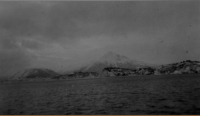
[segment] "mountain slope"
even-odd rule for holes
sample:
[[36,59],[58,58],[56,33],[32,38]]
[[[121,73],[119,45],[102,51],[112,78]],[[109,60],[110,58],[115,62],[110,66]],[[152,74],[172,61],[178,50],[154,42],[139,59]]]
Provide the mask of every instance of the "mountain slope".
[[26,69],[18,72],[13,76],[9,79],[14,80],[24,80],[29,79],[44,78],[50,78],[60,75],[58,74],[57,73],[53,71],[48,69],[38,68],[32,68],[30,69]]
[[101,73],[104,68],[109,67],[117,67],[133,69],[142,67],[146,67],[150,66],[150,65],[143,62],[138,61],[134,60],[132,60],[128,58],[125,56],[117,54],[112,52],[109,52],[105,54],[105,55],[95,62],[81,68],[79,71],[88,72],[96,72]]

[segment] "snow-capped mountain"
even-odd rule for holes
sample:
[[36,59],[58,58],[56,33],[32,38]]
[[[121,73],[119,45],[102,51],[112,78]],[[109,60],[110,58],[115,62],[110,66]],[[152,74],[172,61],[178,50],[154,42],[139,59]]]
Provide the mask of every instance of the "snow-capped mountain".
[[13,76],[9,78],[12,80],[20,80],[29,79],[44,78],[50,78],[60,75],[55,72],[51,70],[42,68],[29,68],[31,69],[26,69],[18,72]]
[[109,67],[117,67],[133,69],[137,68],[150,66],[150,65],[143,62],[130,59],[125,56],[117,54],[113,52],[109,52],[107,53],[98,60],[86,66],[84,66],[78,71],[89,72],[96,72],[101,73],[104,68]]

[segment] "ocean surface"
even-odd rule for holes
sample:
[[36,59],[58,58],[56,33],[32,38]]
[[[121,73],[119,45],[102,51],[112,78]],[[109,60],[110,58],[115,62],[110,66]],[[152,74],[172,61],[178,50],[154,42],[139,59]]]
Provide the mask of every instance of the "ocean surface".
[[151,76],[118,77],[108,77],[89,79],[77,79],[47,82],[32,82],[4,83],[0,83],[0,115],[17,114],[21,115],[24,114],[29,115],[36,114],[34,115],[46,114],[51,115],[58,114],[56,115],[74,114],[78,115],[79,114],[99,114],[106,115],[104,114],[116,115],[127,114],[131,115],[138,114],[200,114],[200,75],[188,75],[173,75]]

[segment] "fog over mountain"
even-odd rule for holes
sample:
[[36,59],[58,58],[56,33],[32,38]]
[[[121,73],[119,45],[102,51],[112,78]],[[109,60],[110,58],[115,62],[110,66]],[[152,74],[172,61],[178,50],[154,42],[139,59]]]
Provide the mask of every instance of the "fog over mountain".
[[147,63],[154,64],[164,64],[188,60],[200,61],[200,32],[200,1],[108,1],[56,1],[58,2],[51,1],[0,1],[0,76],[9,76],[21,70],[29,68],[47,68],[56,71],[63,71],[72,70],[85,64],[95,61],[109,51],[126,56],[126,57]]

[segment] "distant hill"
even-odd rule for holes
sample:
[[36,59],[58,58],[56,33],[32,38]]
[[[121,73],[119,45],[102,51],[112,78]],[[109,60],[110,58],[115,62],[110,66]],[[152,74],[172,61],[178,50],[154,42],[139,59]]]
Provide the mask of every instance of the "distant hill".
[[103,75],[106,76],[127,76],[144,75],[155,75],[172,74],[200,74],[200,62],[198,61],[193,61],[188,60],[184,61],[165,65],[161,65],[160,67],[146,67],[135,69],[130,69],[115,67],[108,67],[103,69]]
[[137,68],[153,66],[153,65],[148,64],[140,61],[130,59],[125,56],[117,54],[113,52],[109,52],[107,53],[98,60],[88,65],[84,66],[83,67],[79,69],[79,71],[86,72],[95,72],[100,73],[102,72],[104,68],[109,67],[118,67],[122,68],[137,69]]
[[155,70],[156,69],[151,67],[147,67],[136,69],[130,69],[115,67],[106,67],[108,68],[104,68],[102,74],[103,75],[108,77],[113,76],[129,76],[144,75],[153,75]]
[[169,64],[160,66],[156,71],[155,74],[191,74],[200,73],[200,61],[195,61],[187,60],[185,61],[184,61],[176,63]]
[[[138,61],[132,60],[124,56],[116,54],[112,52],[109,52],[102,57],[97,61],[86,66],[81,68],[81,69],[68,74],[62,75],[59,74],[53,71],[53,70],[41,68],[35,68],[27,69],[17,72],[16,74],[9,78],[9,80],[41,80],[58,79],[62,79],[81,78],[94,78],[100,76],[125,76],[146,75],[153,75],[174,74],[200,74],[200,61],[194,61],[188,60],[176,63],[158,66],[151,65]],[[0,80],[1,83],[5,80]]]
[[10,77],[10,80],[20,80],[35,79],[49,79],[59,75],[59,74],[53,71],[54,70],[39,68],[30,68],[32,69],[27,69],[17,72],[14,76]]

